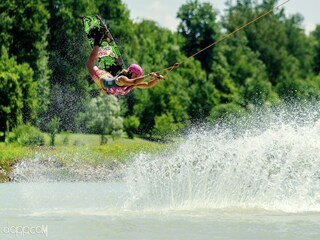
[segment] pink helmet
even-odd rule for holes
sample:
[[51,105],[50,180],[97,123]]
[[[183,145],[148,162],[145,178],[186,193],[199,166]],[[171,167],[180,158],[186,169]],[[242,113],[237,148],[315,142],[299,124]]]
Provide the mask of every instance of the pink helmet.
[[128,69],[130,72],[135,73],[139,76],[143,75],[142,74],[142,68],[137,64],[131,64]]

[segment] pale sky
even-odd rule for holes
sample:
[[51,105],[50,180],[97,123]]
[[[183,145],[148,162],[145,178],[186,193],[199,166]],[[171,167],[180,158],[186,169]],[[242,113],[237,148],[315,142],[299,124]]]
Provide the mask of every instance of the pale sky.
[[[122,0],[127,6],[130,12],[130,16],[132,20],[138,21],[144,19],[154,20],[154,21],[158,22],[160,26],[167,28],[173,31],[175,31],[179,22],[176,16],[179,7],[187,2],[187,0]],[[307,33],[315,29],[315,25],[320,24],[320,0],[291,0],[283,6],[285,11],[288,15],[298,13],[302,14],[304,18],[303,26]],[[214,8],[218,10],[222,14],[225,7],[225,2],[228,0],[200,0],[200,2],[210,2]],[[278,4],[285,2],[285,0],[279,0]],[[230,0],[234,2],[237,0]]]

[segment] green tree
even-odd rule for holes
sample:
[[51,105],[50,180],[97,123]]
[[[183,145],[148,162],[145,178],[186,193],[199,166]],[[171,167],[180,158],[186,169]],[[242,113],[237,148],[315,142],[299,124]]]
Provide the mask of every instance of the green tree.
[[[296,61],[296,76],[304,78],[308,76],[312,71],[314,55],[314,50],[311,42],[304,32],[302,25],[303,17],[298,14],[288,17],[287,18],[282,7],[280,10],[275,11],[271,14],[250,25],[236,35],[245,35],[248,41],[246,45],[255,53],[258,54],[259,59],[263,62],[266,67],[269,81],[275,86],[286,73],[288,62]],[[228,13],[223,25],[230,31],[231,31],[268,11],[276,6],[277,0],[270,0],[264,1],[259,4],[257,1],[249,0],[239,0],[234,6],[229,5]]]
[[37,115],[39,104],[37,96],[37,90],[38,84],[34,81],[33,77],[34,73],[33,71],[27,63],[19,64],[16,62],[16,58],[12,57],[9,59],[7,52],[3,47],[2,51],[0,71],[12,73],[18,75],[18,80],[19,88],[21,89],[23,98],[22,97],[23,104],[22,108],[23,122],[26,123],[29,121],[35,122]]
[[[266,66],[269,80],[275,85],[283,67],[286,62],[285,56],[288,39],[284,22],[285,16],[283,10],[278,11],[280,12],[275,12],[250,25],[236,35],[245,35],[247,41],[247,45],[254,53],[258,54],[259,58]],[[234,6],[229,3],[227,13],[224,19],[224,26],[229,33],[240,27],[273,8],[276,4],[276,0],[270,0],[264,1],[260,4],[252,0],[238,0]]]
[[[1,94],[0,103],[0,131],[4,132],[4,138],[6,138],[6,131],[10,129],[10,127],[15,126],[22,123],[22,108],[23,104],[22,99],[22,92],[19,86],[18,81],[19,77],[15,74],[7,72],[0,72],[0,96]],[[9,129],[6,128],[9,124]]]
[[97,10],[94,0],[83,0],[79,1],[67,0],[63,1],[55,0],[50,0],[46,5],[51,17],[49,21],[50,31],[48,38],[48,49],[50,53],[49,64],[52,70],[52,75],[50,79],[51,86],[50,105],[46,115],[43,119],[43,125],[47,122],[54,116],[59,117],[61,122],[61,129],[64,130],[76,131],[75,124],[76,118],[79,112],[84,111],[84,107],[85,103],[89,97],[89,93],[87,73],[85,66],[86,60],[89,54],[90,48],[87,43],[81,25],[81,17],[85,15],[95,14]]
[[317,25],[315,30],[316,31],[312,32],[312,36],[314,40],[314,48],[313,48],[315,53],[314,57],[313,70],[315,74],[319,74],[320,72],[320,25]]
[[[26,1],[18,0],[13,2],[8,0],[5,0],[0,2],[0,11],[1,15],[0,28],[1,35],[0,44],[4,46],[8,49],[9,56],[16,56],[17,64],[28,63],[33,71],[33,78],[37,85],[36,93],[32,92],[32,98],[39,103],[35,109],[35,105],[31,106],[32,110],[32,115],[30,111],[24,112],[24,121],[35,121],[39,112],[40,115],[45,111],[48,105],[49,87],[49,79],[50,71],[48,67],[48,54],[46,49],[47,45],[48,25],[49,14],[41,0],[30,0]],[[26,111],[27,105],[24,105]]]
[[[131,115],[133,114],[138,117],[141,123],[139,129],[141,134],[151,134],[155,123],[155,116],[161,116],[163,113],[172,112],[175,123],[181,123],[185,124],[189,120],[188,111],[190,100],[188,93],[189,80],[183,77],[180,73],[180,69],[184,69],[183,65],[178,70],[170,72],[165,81],[161,81],[154,87],[147,90],[135,89],[133,95],[133,105]],[[135,50],[132,50],[131,62],[135,61],[142,65],[145,74],[154,71],[158,71],[172,65],[185,57],[181,52],[179,46],[179,39],[177,35],[166,29],[161,28],[154,21],[143,21],[135,26],[136,34],[139,44],[132,46]],[[166,71],[160,72],[165,75]]]
[[276,86],[276,90],[282,100],[287,101],[297,101],[306,100],[313,95],[315,95],[310,92],[315,92],[313,91],[317,89],[311,90],[310,87],[313,83],[302,77],[299,70],[299,62],[294,56],[289,56],[287,62],[282,71]]
[[306,77],[313,72],[313,64],[316,53],[313,45],[313,41],[306,35],[302,26],[303,21],[303,17],[298,14],[291,16],[284,21],[286,31],[287,39],[286,49],[289,55],[293,57],[298,60],[299,77],[305,78]]
[[278,102],[278,97],[276,93],[272,90],[272,86],[270,82],[260,78],[254,79],[250,79],[248,78],[243,87],[241,93],[243,97],[245,106],[252,104],[256,106],[260,106],[261,107],[267,104],[267,105],[271,105],[277,102]]
[[[185,39],[182,48],[188,57],[210,45],[218,39],[220,35],[220,28],[216,20],[217,15],[213,8],[211,4],[207,2],[201,3],[197,0],[192,0],[181,6],[177,14],[177,16],[181,21],[178,27],[178,33],[183,36]],[[211,71],[215,53],[213,46],[200,54],[199,54],[194,57],[199,60],[207,74]]]
[[0,83],[1,87],[0,89],[1,93],[1,99],[0,103],[1,109],[0,117],[1,116],[0,127],[3,132],[6,128],[8,122],[9,126],[9,129],[22,123],[25,118],[25,121],[32,119],[36,113],[38,104],[37,99],[33,97],[37,95],[36,94],[37,84],[32,80],[33,72],[27,63],[22,64],[18,64],[13,57],[9,58],[8,53],[3,46],[1,50],[0,65],[0,71],[1,79]]
[[108,0],[110,1],[99,0],[95,1],[95,2],[99,11],[99,15],[106,20],[106,24],[111,30],[113,35],[116,39],[120,46],[125,43],[129,43],[132,38],[132,34],[134,30],[133,27],[134,27],[133,23],[130,19],[129,15],[129,11],[124,3],[120,0]]
[[292,102],[313,101],[319,101],[320,99],[320,80],[319,76],[315,77],[316,76],[311,76],[305,79],[298,79],[300,78],[294,79],[294,78],[281,82],[277,85],[277,93],[278,91],[280,97],[287,102]]
[[[313,43],[305,34],[302,28],[302,22],[303,18],[299,14],[288,17],[285,16],[283,9],[276,11],[242,30],[236,34],[234,42],[230,47],[230,51],[226,56],[232,73],[232,77],[240,88],[241,101],[240,103],[245,105],[252,104],[256,105],[277,103],[281,99],[286,101],[294,99],[300,100],[313,98],[316,93],[307,86],[312,86],[316,83],[309,82],[312,77],[312,68],[315,57]],[[250,0],[240,0],[233,5],[229,2],[226,16],[223,19],[223,26],[229,33],[273,8],[278,1],[272,0],[264,1],[260,3]],[[226,41],[232,43],[231,38]],[[240,41],[240,45],[235,42]]]
[[183,89],[187,95],[190,100],[188,105],[187,111],[189,118],[192,122],[206,118],[209,115],[211,108],[220,103],[220,93],[212,82],[206,80],[206,73],[202,70],[201,65],[199,61],[193,59],[189,61],[184,64],[177,70],[181,76],[186,82],[187,84]]
[[246,47],[247,42],[246,35],[240,34],[232,38],[228,39],[223,46],[223,55],[227,61],[226,68],[230,74],[230,77],[238,90],[229,101],[224,102],[233,102],[244,107],[251,104],[262,106],[265,104],[271,104],[278,101],[278,96],[274,91],[271,83],[268,78],[268,74],[266,70],[266,67],[263,62],[259,59],[259,55],[251,50],[247,45]]
[[86,129],[89,133],[100,134],[101,136],[101,145],[107,142],[106,135],[111,134],[109,135],[116,136],[122,134],[123,124],[123,119],[120,115],[120,105],[116,97],[109,95],[104,97],[99,96],[92,99],[88,105],[83,113],[79,113],[78,121],[78,125],[85,133]]

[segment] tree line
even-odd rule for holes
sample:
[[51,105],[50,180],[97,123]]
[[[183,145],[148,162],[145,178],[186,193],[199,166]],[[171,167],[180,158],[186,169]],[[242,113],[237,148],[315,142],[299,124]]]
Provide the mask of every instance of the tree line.
[[[0,3],[0,52],[0,132],[7,132],[22,124],[29,124],[45,131],[50,131],[50,126],[55,125],[62,131],[107,134],[120,134],[124,129],[131,138],[133,134],[162,136],[166,134],[178,132],[200,121],[213,121],[230,116],[235,117],[246,115],[254,108],[272,107],[290,101],[318,101],[320,94],[320,25],[312,33],[306,34],[303,28],[303,17],[299,14],[287,16],[282,8],[277,10],[225,40],[190,59],[184,62],[188,57],[276,6],[277,0],[266,0],[261,3],[251,0],[240,0],[235,3],[227,3],[225,12],[220,18],[211,3],[190,0],[181,6],[177,14],[180,24],[175,32],[159,26],[156,22],[148,20],[134,22],[130,17],[130,9],[120,0],[48,0],[5,0]],[[174,63],[184,61],[178,68],[170,72],[167,79],[151,89],[145,90],[135,89],[132,94],[124,97],[101,96],[89,77],[85,67],[85,63],[91,49],[88,45],[81,24],[81,16],[96,14],[104,18],[118,44],[126,65],[137,63],[143,67],[145,74],[172,66]]]

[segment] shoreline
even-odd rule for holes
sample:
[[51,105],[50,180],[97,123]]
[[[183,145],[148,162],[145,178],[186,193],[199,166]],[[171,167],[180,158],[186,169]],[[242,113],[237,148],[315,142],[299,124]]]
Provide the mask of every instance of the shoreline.
[[[166,151],[172,144],[168,143],[158,142],[137,138],[135,139],[120,139],[109,141],[107,145],[102,145],[58,146],[23,147],[12,144],[0,144],[0,183],[16,181],[12,177],[12,172],[15,167],[24,162],[33,165],[31,168],[42,168],[40,169],[50,168],[50,171],[65,171],[65,175],[75,176],[75,178],[85,179],[85,177],[80,177],[88,175],[85,171],[90,172],[98,171],[101,175],[105,171],[112,171],[131,159],[137,154],[142,153],[159,154]],[[101,177],[97,176],[93,178],[101,181]]]

